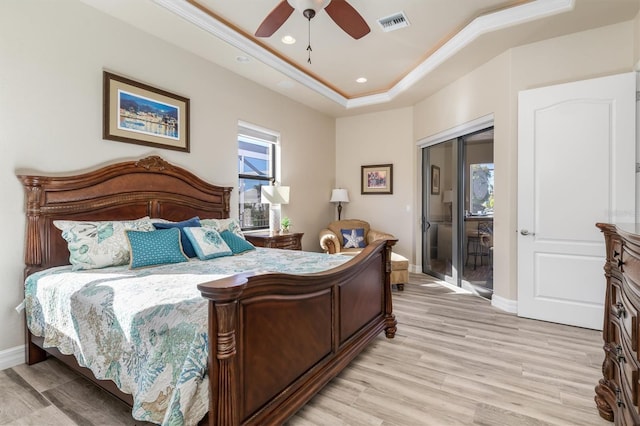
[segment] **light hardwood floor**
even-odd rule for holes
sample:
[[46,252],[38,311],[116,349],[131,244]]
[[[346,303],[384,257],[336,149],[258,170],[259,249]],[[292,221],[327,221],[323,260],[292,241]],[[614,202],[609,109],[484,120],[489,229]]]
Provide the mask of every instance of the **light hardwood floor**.
[[[594,387],[601,376],[602,342],[599,332],[520,318],[492,308],[489,301],[476,296],[457,293],[420,274],[412,274],[403,292],[394,291],[394,310],[398,320],[398,330],[395,339],[387,340],[383,334],[288,422],[289,426],[324,425],[582,425],[612,425],[599,417],[593,401]],[[19,425],[142,425],[132,420],[125,406],[53,360],[33,366],[20,365],[0,372],[0,424]]]

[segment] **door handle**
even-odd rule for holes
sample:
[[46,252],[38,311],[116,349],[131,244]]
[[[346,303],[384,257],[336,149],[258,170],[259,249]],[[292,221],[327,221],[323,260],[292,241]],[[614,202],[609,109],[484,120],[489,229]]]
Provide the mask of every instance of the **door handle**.
[[535,233],[531,233],[526,229],[522,229],[520,232],[521,235],[525,236],[532,235],[532,236],[536,234]]

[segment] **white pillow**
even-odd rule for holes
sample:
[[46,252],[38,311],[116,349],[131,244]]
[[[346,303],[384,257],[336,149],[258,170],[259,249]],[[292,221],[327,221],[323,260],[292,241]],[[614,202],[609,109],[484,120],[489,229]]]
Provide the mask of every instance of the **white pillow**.
[[229,231],[234,234],[244,239],[245,238],[238,220],[234,218],[228,218],[226,219],[201,219],[200,222],[202,227],[206,227],[215,229],[218,233],[222,233],[224,231]]
[[204,260],[225,256],[229,256],[234,255],[232,251],[216,230],[208,227],[186,227],[182,229],[190,241],[199,259]]
[[148,216],[137,220],[125,221],[73,221],[59,220],[52,223],[62,231],[62,236],[67,242],[70,255],[69,260],[73,270],[96,269],[112,266],[129,264],[130,258],[129,244],[126,235],[125,230],[150,231],[156,230]]

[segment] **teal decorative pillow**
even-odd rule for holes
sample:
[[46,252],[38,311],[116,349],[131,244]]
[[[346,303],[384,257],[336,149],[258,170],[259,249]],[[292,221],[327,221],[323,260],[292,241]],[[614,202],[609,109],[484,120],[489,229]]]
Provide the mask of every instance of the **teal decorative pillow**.
[[229,247],[216,230],[210,228],[200,227],[187,227],[182,229],[183,233],[186,235],[199,259],[204,260],[233,255],[233,253]]
[[200,222],[202,227],[206,227],[215,229],[218,233],[222,233],[224,231],[229,231],[243,239],[245,238],[238,220],[233,218],[229,218],[225,219],[201,219]]
[[130,261],[128,240],[125,234],[125,230],[148,231],[154,230],[151,220],[147,216],[140,219],[128,221],[67,221],[59,220],[52,223],[62,231],[62,236],[67,242],[70,255],[69,260],[73,270],[82,270],[103,268],[108,266],[125,265]]
[[[177,228],[181,230],[186,227],[201,227],[200,221],[198,217],[194,217],[184,221],[179,222],[159,221],[154,221],[153,224],[156,229],[162,229]],[[181,242],[183,250],[186,255],[191,258],[196,257],[196,253],[189,239],[183,234],[181,234]]]
[[130,267],[133,269],[148,266],[183,262],[188,261],[188,257],[183,253],[180,241],[180,230],[176,228],[157,230],[149,232],[131,231],[125,231],[130,245],[131,255]]
[[366,244],[364,236],[364,228],[356,228],[354,229],[341,229],[341,234],[343,238],[343,248],[362,248],[366,247]]
[[256,249],[253,245],[244,239],[233,233],[231,231],[226,230],[220,233],[220,235],[225,242],[229,247],[234,254],[238,254],[247,251]]

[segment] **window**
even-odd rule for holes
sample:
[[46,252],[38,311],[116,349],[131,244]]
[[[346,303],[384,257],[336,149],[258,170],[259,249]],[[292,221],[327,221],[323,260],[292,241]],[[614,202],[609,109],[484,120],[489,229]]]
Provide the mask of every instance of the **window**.
[[489,213],[493,212],[494,202],[494,163],[479,163],[470,165],[470,173],[471,213]]
[[239,218],[242,229],[246,230],[269,229],[269,204],[261,203],[261,186],[270,185],[276,180],[276,152],[278,136],[266,132],[249,125],[240,124],[238,134],[239,206]]

